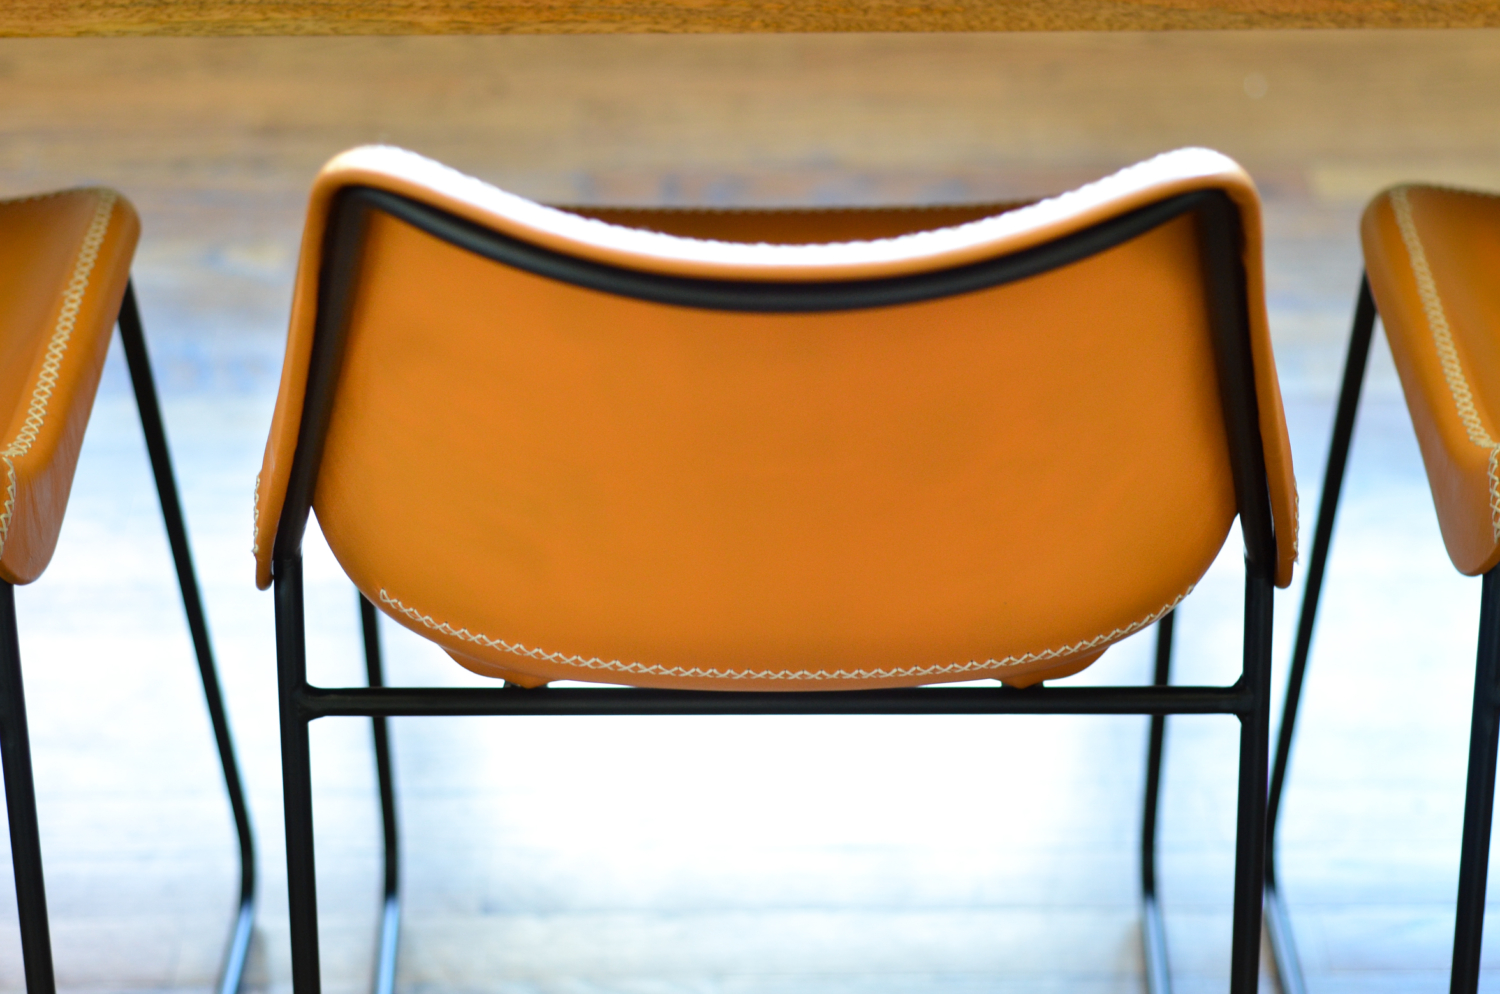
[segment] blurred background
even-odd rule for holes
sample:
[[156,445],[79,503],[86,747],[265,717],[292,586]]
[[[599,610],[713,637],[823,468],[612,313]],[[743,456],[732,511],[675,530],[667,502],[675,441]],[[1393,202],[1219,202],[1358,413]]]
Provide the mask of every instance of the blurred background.
[[[144,216],[135,276],[261,848],[261,909],[248,983],[254,990],[289,990],[271,598],[252,587],[250,496],[273,406],[306,192],[319,164],[346,147],[371,141],[403,145],[527,196],[557,203],[706,205],[936,203],[1047,195],[1184,144],[1219,148],[1252,171],[1265,198],[1271,319],[1309,532],[1360,266],[1356,224],[1363,202],[1388,183],[1416,179],[1500,189],[1500,31],[1362,31],[1193,33],[0,40],[0,196],[99,182],[124,191]],[[895,994],[906,991],[1131,992],[1141,989],[1136,866],[1145,718],[399,719],[393,722],[408,898],[398,984],[403,990],[653,994]],[[232,834],[127,379],[117,349],[105,374],[56,561],[18,601],[59,983],[69,991],[205,990],[212,984],[236,891]],[[1377,344],[1330,569],[1282,827],[1282,875],[1312,991],[1446,990],[1479,589],[1448,565],[1388,354]],[[1221,990],[1228,963],[1236,725],[1226,718],[1170,721],[1160,867],[1178,991]],[[325,985],[338,994],[369,985],[379,885],[378,829],[367,723],[328,719],[313,726]],[[1237,538],[1179,614],[1177,678],[1228,682],[1238,670],[1240,572]],[[361,681],[355,593],[314,533],[308,548],[310,655],[316,682]],[[391,682],[474,682],[435,649],[386,624]],[[1152,634],[1113,649],[1077,681],[1115,684],[1147,678]],[[10,875],[0,872],[0,991],[23,988]],[[1278,694],[1301,584],[1278,598]]]

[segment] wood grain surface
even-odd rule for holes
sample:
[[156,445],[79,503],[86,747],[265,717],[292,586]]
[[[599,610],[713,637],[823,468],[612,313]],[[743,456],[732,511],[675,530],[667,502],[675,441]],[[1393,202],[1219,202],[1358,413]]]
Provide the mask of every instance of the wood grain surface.
[[375,35],[550,33],[658,33],[1195,30],[1263,28],[1439,28],[1500,26],[1500,0],[373,0],[371,0],[8,0],[0,11],[0,36],[221,35]]
[[1387,184],[1416,178],[1500,189],[1500,31],[1482,30],[826,34],[4,39],[0,47],[0,197],[71,184],[106,183],[127,192],[147,213],[148,229],[159,239],[182,207],[185,233],[201,228],[205,196],[217,202],[232,191],[275,199],[278,219],[296,229],[310,179],[326,159],[352,145],[381,141],[413,149],[525,195],[561,202],[630,204],[911,203],[1045,195],[1177,146],[1215,147],[1248,166],[1260,184],[1358,205]]

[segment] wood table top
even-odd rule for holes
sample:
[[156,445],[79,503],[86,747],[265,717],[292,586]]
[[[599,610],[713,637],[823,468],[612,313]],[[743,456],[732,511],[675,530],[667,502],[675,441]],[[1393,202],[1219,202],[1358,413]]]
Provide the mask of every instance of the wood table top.
[[1053,31],[1500,27],[1500,0],[7,0],[0,12],[0,36],[55,36],[414,35],[426,34]]

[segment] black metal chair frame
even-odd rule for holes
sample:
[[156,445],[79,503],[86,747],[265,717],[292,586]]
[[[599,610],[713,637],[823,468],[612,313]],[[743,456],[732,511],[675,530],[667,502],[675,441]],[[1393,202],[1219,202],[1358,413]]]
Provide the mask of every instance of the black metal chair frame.
[[[252,934],[255,902],[255,858],[252,832],[191,555],[133,285],[128,283],[118,317],[119,331],[143,429],[236,830],[240,865],[239,900],[217,981],[216,994],[234,994],[240,987]],[[56,990],[23,688],[13,586],[0,580],[0,740],[26,985],[30,994],[51,994]]]
[[[393,991],[400,913],[397,824],[386,718],[392,716],[529,715],[1151,714],[1142,845],[1143,938],[1150,991],[1163,994],[1171,988],[1155,876],[1155,831],[1166,714],[1234,714],[1241,722],[1233,934],[1230,992],[1252,994],[1257,990],[1261,928],[1275,540],[1253,378],[1239,213],[1226,194],[1213,189],[1177,195],[1038,248],[935,274],[839,284],[721,282],[638,273],[564,256],[514,240],[422,203],[372,188],[350,187],[337,195],[322,249],[318,309],[302,420],[273,555],[293,983],[295,994],[318,994],[320,987],[309,724],[322,716],[371,716],[384,834],[384,894],[374,984],[376,994]],[[1205,282],[1236,497],[1246,549],[1245,624],[1242,676],[1228,687],[1167,686],[1172,645],[1172,614],[1159,621],[1154,685],[1115,687],[948,687],[806,692],[730,692],[601,687],[543,689],[384,687],[376,609],[359,597],[369,687],[324,688],[307,680],[301,550],[337,384],[367,219],[372,211],[383,212],[458,247],[525,270],[598,290],[692,307],[763,312],[838,310],[928,299],[1002,284],[1058,268],[1123,243],[1187,213],[1195,217],[1201,237]]]
[[[1265,885],[1268,932],[1283,994],[1306,994],[1290,919],[1276,879],[1275,836],[1296,722],[1332,535],[1377,314],[1368,279],[1362,276],[1334,424],[1273,766],[1268,804],[1268,846]],[[1485,898],[1500,729],[1500,580],[1493,569],[1483,577],[1473,706],[1450,987],[1453,994],[1476,994],[1478,987]]]

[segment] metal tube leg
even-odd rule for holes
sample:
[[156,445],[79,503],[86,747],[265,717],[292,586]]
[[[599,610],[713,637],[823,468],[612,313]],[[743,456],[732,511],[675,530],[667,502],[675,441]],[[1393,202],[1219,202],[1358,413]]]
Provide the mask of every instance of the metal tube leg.
[[1268,932],[1283,994],[1304,994],[1305,988],[1289,917],[1276,885],[1276,830],[1302,688],[1320,599],[1320,594],[1377,313],[1367,277],[1362,277],[1338,402],[1298,624],[1269,787],[1265,895]]
[[53,994],[55,986],[38,825],[19,653],[13,585],[0,580],[0,763],[3,769],[26,987],[29,994]]
[[[1141,849],[1142,928],[1147,994],[1171,994],[1170,973],[1164,927],[1156,887],[1156,832],[1166,715],[1153,715],[1150,719]],[[1157,645],[1153,684],[1161,686],[1169,684],[1175,612],[1165,614],[1157,624]]]
[[240,865],[240,887],[238,907],[220,971],[217,994],[235,994],[241,983],[253,930],[255,891],[255,858],[253,837],[249,816],[188,541],[133,285],[128,282],[118,319],[121,339],[134,391],[205,696],[238,838]]
[[292,970],[293,994],[319,994],[320,983],[309,734],[309,718],[300,700],[307,686],[301,555],[274,562],[278,671]]
[[1489,852],[1496,777],[1497,749],[1500,745],[1500,579],[1494,570],[1484,575],[1461,855],[1450,990],[1455,994],[1473,994],[1478,988]]
[[[393,994],[395,982],[400,920],[399,857],[395,797],[387,723],[385,716],[372,716],[372,729],[381,809],[384,846],[384,875],[382,912],[373,988],[374,994]],[[361,593],[359,603],[369,687],[383,687],[383,670],[377,610]]]
[[1266,800],[1269,734],[1270,661],[1273,612],[1273,588],[1271,579],[1247,563],[1243,683],[1251,692],[1254,704],[1249,712],[1241,714],[1241,733],[1232,955],[1230,994],[1255,994],[1258,987],[1266,849]]

